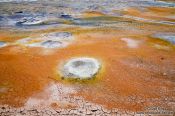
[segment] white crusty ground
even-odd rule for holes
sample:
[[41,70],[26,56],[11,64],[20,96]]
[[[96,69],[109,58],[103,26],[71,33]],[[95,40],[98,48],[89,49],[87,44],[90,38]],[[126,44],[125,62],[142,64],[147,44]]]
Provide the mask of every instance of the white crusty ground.
[[[17,108],[12,107],[7,105],[0,105],[0,115],[3,116],[43,116],[41,115],[47,116],[51,116],[70,115],[75,115],[79,116],[86,115],[99,115],[108,116],[115,115],[113,116],[120,115],[126,115],[131,116],[135,114],[134,112],[119,110],[121,109],[115,109],[115,108],[110,110],[105,108],[104,106],[93,103],[90,102],[85,100],[81,97],[75,96],[70,96],[71,93],[75,93],[77,92],[76,89],[72,88],[72,87],[57,83],[51,83],[50,85],[43,90],[43,92],[37,94],[28,99],[26,103],[23,107]],[[52,103],[56,103],[60,105],[60,107],[58,108],[54,108],[49,105]],[[67,104],[71,104],[72,105],[76,107],[70,108],[64,108]]]
[[[32,38],[30,37],[18,40],[17,40],[15,44],[18,45],[23,45],[29,47],[34,47],[49,48],[62,48],[68,46],[74,39],[74,38],[71,33],[67,32],[51,32],[53,33],[42,34],[38,37]],[[51,42],[47,44],[42,44],[45,42]]]
[[[80,57],[76,58],[73,58],[69,60],[65,63],[63,67],[61,67],[61,75],[65,78],[75,78],[84,79],[91,78],[96,74],[97,74],[101,66],[100,62],[97,60],[93,58],[87,57]],[[76,65],[78,66],[75,66]]]
[[130,38],[121,38],[121,40],[125,42],[129,48],[138,48],[138,47],[141,42],[139,40],[135,40]]

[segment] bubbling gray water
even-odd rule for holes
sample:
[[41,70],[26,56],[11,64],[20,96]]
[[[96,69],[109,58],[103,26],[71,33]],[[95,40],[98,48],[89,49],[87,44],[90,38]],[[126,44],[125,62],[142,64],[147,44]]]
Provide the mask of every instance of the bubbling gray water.
[[71,59],[65,63],[63,67],[61,67],[61,72],[60,72],[63,77],[65,78],[80,79],[88,79],[92,78],[98,73],[101,66],[100,62],[96,59],[87,57],[78,57],[80,58],[75,58]]

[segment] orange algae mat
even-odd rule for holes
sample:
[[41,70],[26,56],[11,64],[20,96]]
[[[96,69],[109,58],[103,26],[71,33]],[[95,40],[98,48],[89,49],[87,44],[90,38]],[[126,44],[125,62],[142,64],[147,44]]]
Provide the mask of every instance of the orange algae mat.
[[[42,34],[44,32],[54,32],[65,31],[72,32],[76,40],[70,45],[64,48],[49,50],[38,48],[30,48],[23,46],[19,46],[13,45],[1,48],[0,53],[0,104],[8,104],[16,107],[23,106],[28,98],[37,93],[42,91],[50,82],[55,81],[62,84],[74,86],[78,88],[78,93],[74,94],[76,96],[81,96],[85,99],[94,103],[103,105],[110,109],[115,108],[125,109],[133,111],[140,111],[145,109],[145,107],[154,106],[158,106],[172,109],[174,107],[170,102],[175,99],[174,91],[175,85],[175,50],[174,45],[166,41],[151,37],[152,31],[146,31],[149,30],[167,32],[175,33],[175,26],[163,25],[156,25],[140,21],[136,21],[137,24],[123,24],[122,25],[127,27],[138,28],[135,30],[130,30],[114,29],[109,27],[93,28],[86,28],[78,27],[59,29],[60,28],[48,29],[43,31],[13,32],[8,32],[8,30],[3,30],[0,34],[0,40],[5,41],[12,42],[18,39],[21,39],[30,35],[31,37]],[[83,81],[74,81],[62,80],[57,71],[59,64],[73,57],[81,57],[81,56],[97,58],[101,61],[102,67],[99,73],[94,79]],[[141,15],[134,10],[128,10],[130,15]],[[163,10],[156,8],[149,8],[154,12],[160,12]],[[100,13],[92,12],[92,16],[103,16]],[[86,13],[87,17],[90,17],[91,13]],[[163,13],[172,9],[165,9]],[[149,18],[152,16],[148,12]],[[148,16],[143,15],[144,18]],[[111,20],[117,20],[112,18]],[[138,24],[143,24],[138,26]]]

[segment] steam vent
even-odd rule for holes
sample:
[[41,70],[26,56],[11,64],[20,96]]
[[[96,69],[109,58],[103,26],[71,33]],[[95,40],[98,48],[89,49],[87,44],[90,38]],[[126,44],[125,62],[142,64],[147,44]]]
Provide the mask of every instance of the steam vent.
[[71,59],[67,62],[66,62],[61,70],[61,75],[65,78],[81,79],[87,79],[92,78],[98,73],[101,66],[101,65],[98,60],[97,60],[93,58],[81,57],[79,58],[75,58]]

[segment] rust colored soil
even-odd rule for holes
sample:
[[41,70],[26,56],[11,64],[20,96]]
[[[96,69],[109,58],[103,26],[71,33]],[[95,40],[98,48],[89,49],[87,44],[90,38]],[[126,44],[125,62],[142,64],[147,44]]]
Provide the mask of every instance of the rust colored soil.
[[[43,55],[43,50],[38,48],[32,48],[28,49],[14,46],[8,47],[1,49],[0,60],[0,68],[1,86],[7,88],[7,92],[1,93],[1,97],[0,101],[4,104],[18,105],[22,105],[28,97],[42,90],[47,84],[47,83],[53,79],[55,79],[59,82],[67,84],[71,84],[79,88],[79,91],[77,95],[82,96],[88,100],[107,106],[109,108],[122,108],[132,110],[142,110],[145,106],[153,104],[162,105],[162,99],[169,98],[173,97],[174,78],[175,72],[174,73],[175,65],[175,54],[173,46],[169,45],[170,49],[168,51],[157,49],[152,46],[153,43],[151,38],[142,39],[142,35],[136,39],[145,42],[141,43],[138,48],[134,49],[128,48],[124,42],[114,33],[108,33],[108,35],[102,32],[97,32],[96,34],[92,33],[88,33],[78,34],[75,35],[77,39],[75,43],[67,48],[56,50],[50,55]],[[59,76],[56,71],[59,64],[70,58],[79,56],[85,56],[94,57],[98,59],[102,62],[102,68],[100,73],[95,80],[90,80],[86,83],[82,82],[66,82],[66,80],[61,80]],[[151,102],[153,99],[159,99],[160,101]],[[168,105],[164,103],[163,107],[168,107]],[[156,42],[161,44],[161,40]]]

